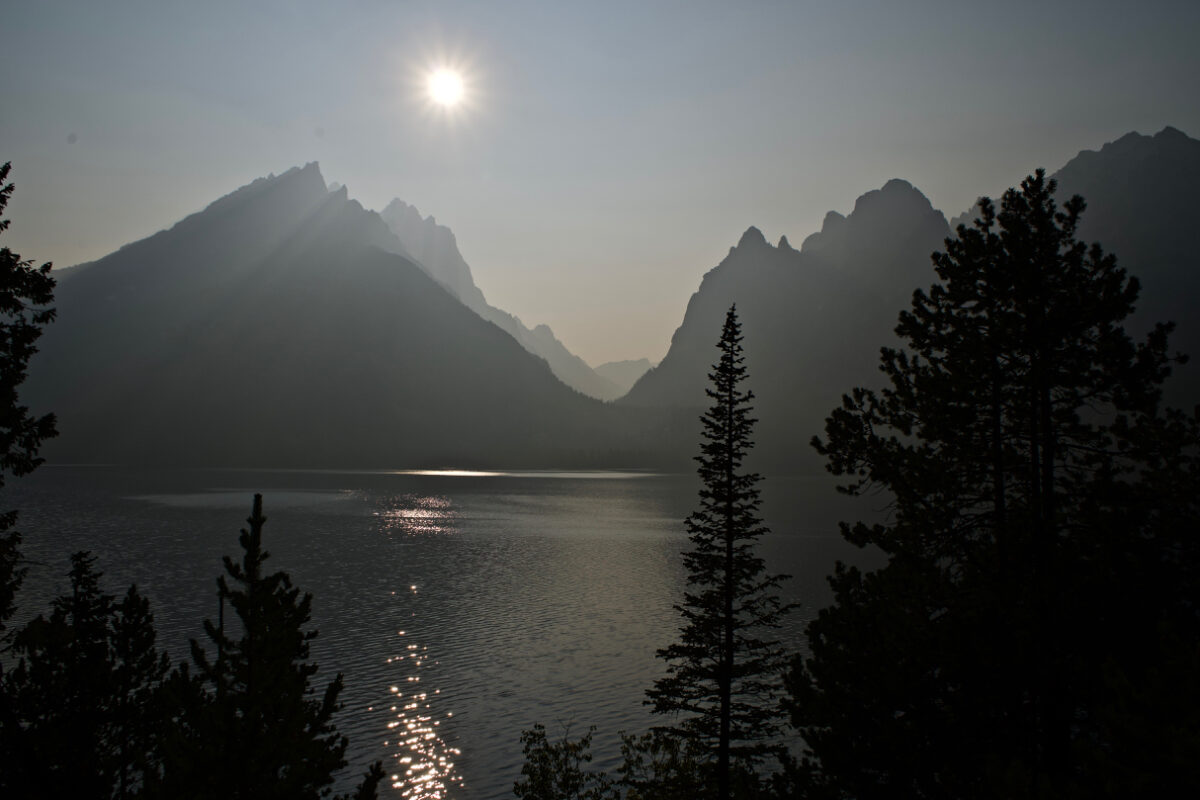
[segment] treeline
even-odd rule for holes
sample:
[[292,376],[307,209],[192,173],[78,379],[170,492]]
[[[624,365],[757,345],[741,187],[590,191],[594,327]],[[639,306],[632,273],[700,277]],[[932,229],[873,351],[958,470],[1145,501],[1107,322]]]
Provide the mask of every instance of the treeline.
[[869,573],[840,563],[830,580],[836,599],[807,627],[807,649],[778,670],[779,645],[766,635],[783,609],[770,593],[777,581],[752,559],[753,540],[764,532],[756,517],[756,476],[739,470],[748,441],[750,395],[738,392],[740,346],[732,309],[711,378],[714,407],[703,419],[701,508],[688,524],[693,548],[683,555],[690,570],[679,641],[660,651],[668,674],[647,691],[647,704],[666,719],[642,737],[623,736],[622,762],[615,776],[589,769],[591,736],[551,738],[541,725],[523,733],[526,761],[514,794],[526,800],[665,800],[677,798],[1115,798],[1169,796],[1200,789],[1200,413],[1161,407],[1162,384],[1185,357],[1169,350],[1170,324],[1160,324],[1140,343],[1122,328],[1141,288],[1101,247],[1074,238],[1085,203],[1077,196],[1058,206],[1053,183],[1039,170],[995,204],[984,198],[973,226],[960,226],[933,260],[940,282],[917,293],[895,328],[905,347],[880,351],[885,389],[854,388],[812,442],[848,495],[887,498],[886,522],[842,524],[843,537],[886,554],[886,565]]
[[[309,660],[310,643],[318,633],[308,628],[312,598],[293,587],[287,573],[264,570],[262,497],[256,494],[248,529],[241,530],[241,560],[224,559],[225,574],[217,580],[222,613],[217,622],[204,621],[207,647],[192,639],[190,659],[175,664],[158,648],[149,602],[132,585],[120,599],[103,591],[94,558],[84,551],[71,556],[70,592],[53,601],[50,612],[4,634],[6,667],[0,673],[0,796],[7,798],[250,798],[328,798],[336,773],[346,766],[347,737],[338,734],[334,721],[343,684],[340,674],[322,688],[312,683],[318,666]],[[336,800],[371,800],[385,774],[377,761],[352,795],[338,795]]]

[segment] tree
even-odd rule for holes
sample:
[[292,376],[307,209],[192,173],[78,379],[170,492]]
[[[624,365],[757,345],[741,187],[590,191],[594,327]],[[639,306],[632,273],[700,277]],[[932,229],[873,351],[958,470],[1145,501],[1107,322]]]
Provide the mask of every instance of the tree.
[[514,784],[514,795],[522,800],[604,800],[611,787],[611,781],[601,773],[585,769],[592,759],[590,748],[594,727],[576,741],[569,738],[569,727],[558,742],[549,742],[544,725],[535,724],[534,728],[522,732],[521,740],[526,761],[521,770],[523,779]]
[[[0,251],[0,491],[8,477],[25,475],[42,463],[37,454],[41,441],[56,435],[53,415],[34,417],[20,402],[18,389],[25,379],[29,360],[36,351],[35,343],[43,327],[54,319],[54,309],[47,307],[53,298],[54,279],[49,274],[52,265],[47,263],[38,268],[4,246]],[[0,508],[0,757],[5,757],[22,729],[5,671],[5,653],[12,641],[7,622],[15,612],[15,597],[25,573],[20,556],[21,535],[14,528],[18,512]],[[4,212],[15,186],[7,182],[12,163],[5,163],[0,169],[0,213]],[[10,221],[0,218],[0,233],[8,229]]]
[[786,576],[766,575],[764,561],[755,554],[755,543],[767,530],[758,517],[760,475],[742,470],[755,420],[750,417],[752,394],[740,387],[746,376],[740,324],[733,306],[727,314],[718,348],[721,355],[709,376],[713,387],[705,391],[714,403],[702,419],[704,440],[699,457],[700,508],[686,520],[692,548],[683,554],[690,575],[683,603],[675,607],[684,618],[679,641],[657,652],[668,672],[646,694],[655,713],[683,715],[674,725],[661,728],[664,733],[706,748],[710,753],[717,798],[730,798],[735,773],[753,777],[757,763],[773,749],[782,718],[779,703],[779,676],[785,659],[779,642],[769,636],[788,609],[774,593]]
[[166,654],[158,651],[148,603],[132,585],[120,602],[100,589],[100,577],[88,552],[73,554],[69,594],[55,599],[49,618],[40,615],[17,632],[12,650],[17,662],[3,682],[11,713],[0,735],[0,787],[5,797],[129,798],[135,796],[145,780],[157,770],[159,719],[158,692],[169,665]]
[[[312,596],[298,592],[285,572],[265,573],[263,566],[269,555],[262,547],[262,495],[255,495],[252,513],[239,538],[243,553],[240,564],[224,557],[225,576],[217,578],[222,614],[217,624],[205,620],[205,632],[217,651],[211,655],[194,639],[190,646],[195,675],[184,662],[171,676],[168,689],[175,711],[165,744],[164,772],[153,793],[163,797],[216,798],[274,798],[298,800],[328,796],[335,771],[345,766],[346,738],[337,733],[333,720],[343,683],[339,673],[318,696],[311,682],[319,667],[309,660],[310,644],[318,632],[304,629],[310,620]],[[225,630],[223,608],[227,600],[241,624],[241,637],[233,638]],[[372,797],[383,772],[375,764],[356,797]]]
[[[29,360],[36,351],[35,343],[43,327],[54,319],[55,311],[47,306],[53,299],[54,280],[50,275],[51,263],[45,263],[38,269],[5,246],[0,249],[0,490],[7,475],[20,476],[34,470],[42,461],[37,455],[41,442],[56,435],[54,416],[50,414],[39,417],[32,416],[28,408],[20,404],[18,389],[25,379]],[[5,626],[15,609],[15,594],[25,571],[19,566],[20,535],[11,529],[16,522],[17,511],[0,511],[0,634],[5,633]],[[0,214],[5,209],[14,189],[13,183],[6,183],[11,169],[10,161],[0,168]],[[10,222],[0,218],[0,233],[8,229]]]
[[[1074,239],[1084,202],[1076,196],[1059,209],[1053,198],[1055,183],[1040,170],[1004,195],[999,212],[984,198],[973,228],[962,226],[933,261],[941,282],[915,296],[896,329],[912,351],[883,349],[880,367],[891,385],[879,392],[856,388],[826,422],[826,439],[813,441],[850,495],[885,489],[892,501],[886,523],[842,525],[848,540],[886,552],[888,565],[870,574],[840,565],[831,580],[837,600],[807,628],[812,656],[797,660],[789,677],[793,716],[811,752],[804,765],[813,797],[894,797],[1058,796],[1087,791],[1079,753],[1107,746],[1097,722],[1107,699],[1100,666],[1109,660],[1143,676],[1154,622],[1197,627],[1181,587],[1193,585],[1195,544],[1181,533],[1194,518],[1196,419],[1158,409],[1160,388],[1175,360],[1167,352],[1168,325],[1160,325],[1139,345],[1121,327],[1140,289],[1102,248]],[[1161,466],[1178,467],[1167,479]]]

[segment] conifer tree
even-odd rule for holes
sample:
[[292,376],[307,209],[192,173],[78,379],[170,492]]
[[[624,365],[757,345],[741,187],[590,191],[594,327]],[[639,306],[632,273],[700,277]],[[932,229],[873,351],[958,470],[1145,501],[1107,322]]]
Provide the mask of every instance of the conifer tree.
[[[37,455],[41,442],[56,435],[54,415],[32,416],[28,408],[20,404],[18,389],[25,379],[29,360],[36,351],[35,344],[44,326],[54,320],[55,310],[48,307],[53,298],[54,279],[50,275],[51,264],[47,263],[35,268],[32,261],[24,260],[4,246],[0,251],[0,490],[7,475],[19,476],[34,470],[42,461]],[[0,508],[0,636],[5,635],[7,622],[15,608],[15,595],[23,575],[19,557],[20,535],[12,529],[17,520],[17,511]],[[0,215],[4,210],[15,188],[12,183],[5,183],[11,170],[11,163],[5,163],[0,170]],[[9,220],[0,219],[0,234],[9,227]]]
[[[1166,324],[1136,345],[1120,326],[1137,299],[1138,285],[1097,245],[1088,246],[1074,237],[1085,202],[1075,196],[1060,209],[1052,198],[1056,187],[1040,170],[1004,196],[999,210],[983,199],[974,228],[963,227],[933,259],[941,283],[916,294],[896,329],[912,351],[883,350],[881,368],[891,385],[879,392],[856,389],[828,419],[826,439],[813,441],[850,495],[884,488],[893,500],[887,522],[842,527],[850,541],[883,549],[888,565],[868,575],[840,565],[832,580],[837,602],[807,628],[812,657],[798,661],[790,678],[795,721],[812,752],[807,765],[816,785],[835,797],[955,797],[1064,795],[1082,790],[1078,754],[1094,734],[1103,690],[1099,666],[1109,659],[1132,669],[1149,648],[1137,626],[1177,614],[1183,603],[1131,587],[1182,586],[1187,558],[1172,566],[1164,554],[1196,550],[1179,537],[1180,518],[1160,526],[1154,507],[1194,508],[1195,423],[1179,415],[1159,415],[1160,385],[1170,371]],[[1174,480],[1160,480],[1164,461],[1180,467]],[[1114,647],[1114,629],[1131,638]]]
[[49,617],[39,616],[18,631],[14,641],[15,667],[4,679],[11,715],[0,734],[0,789],[5,797],[131,798],[137,794],[147,777],[157,771],[159,718],[158,692],[169,665],[165,654],[156,649],[153,621],[147,602],[132,585],[121,601],[102,591],[92,555],[82,552],[72,555],[71,593],[55,600]]
[[521,771],[522,779],[514,784],[513,794],[520,800],[605,800],[611,787],[611,780],[602,774],[585,768],[592,760],[590,748],[594,727],[578,739],[572,741],[566,728],[560,741],[549,741],[544,725],[536,724],[533,728],[522,732],[521,740],[525,762]]
[[750,416],[752,393],[741,388],[746,375],[740,324],[733,306],[727,314],[718,348],[720,355],[709,376],[712,386],[705,391],[714,403],[702,418],[703,436],[698,472],[703,484],[699,492],[700,508],[686,520],[692,548],[683,554],[689,575],[684,601],[675,607],[684,618],[679,641],[657,652],[666,663],[666,674],[646,694],[655,713],[677,715],[678,721],[660,731],[686,741],[711,753],[712,782],[719,800],[730,798],[736,772],[744,780],[753,779],[756,763],[772,750],[772,740],[782,720],[779,704],[779,678],[783,663],[783,648],[770,634],[787,610],[775,593],[785,576],[766,575],[764,562],[755,552],[756,541],[768,531],[758,516],[760,476],[743,469],[755,420]]
[[[194,673],[183,663],[169,679],[168,694],[176,712],[166,736],[164,770],[151,795],[163,797],[305,800],[328,796],[335,772],[345,766],[346,738],[337,732],[333,722],[343,684],[340,673],[318,694],[311,682],[319,667],[309,660],[310,644],[318,632],[304,628],[310,622],[312,595],[299,593],[286,572],[265,573],[264,566],[269,554],[262,546],[262,495],[255,495],[252,512],[239,538],[243,553],[239,563],[227,556],[223,560],[226,574],[217,579],[222,614],[217,624],[207,619],[203,627],[216,652],[211,653],[193,639],[191,647]],[[375,764],[356,797],[372,797],[383,772]],[[228,634],[223,609],[227,602],[240,625],[240,637]]]

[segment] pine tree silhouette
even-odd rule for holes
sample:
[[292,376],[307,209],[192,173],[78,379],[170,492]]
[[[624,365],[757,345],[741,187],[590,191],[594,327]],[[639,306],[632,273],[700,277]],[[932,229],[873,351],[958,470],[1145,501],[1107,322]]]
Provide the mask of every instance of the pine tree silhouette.
[[169,666],[166,654],[156,648],[153,621],[147,602],[132,585],[120,602],[102,590],[92,555],[82,552],[72,555],[71,593],[55,600],[49,617],[39,616],[19,630],[14,640],[15,667],[5,678],[5,693],[10,700],[13,724],[6,724],[0,737],[0,789],[10,798],[72,797],[85,798],[127,798],[135,796],[146,778],[157,770],[160,709],[157,696]]
[[[857,388],[827,420],[826,439],[813,441],[850,495],[885,489],[893,500],[887,522],[842,527],[851,542],[878,547],[890,557],[886,567],[869,574],[840,565],[832,581],[837,601],[807,628],[812,657],[799,661],[790,679],[795,720],[812,753],[807,765],[814,784],[836,796],[878,797],[1087,796],[1079,753],[1112,746],[1095,724],[1105,693],[1099,667],[1107,661],[1142,677],[1159,620],[1197,632],[1195,615],[1183,612],[1196,547],[1179,534],[1181,520],[1196,521],[1196,420],[1158,410],[1160,387],[1174,359],[1167,352],[1168,325],[1160,325],[1139,345],[1120,326],[1137,299],[1138,285],[1098,246],[1074,239],[1084,202],[1076,196],[1059,209],[1053,198],[1056,186],[1039,171],[1003,197],[999,211],[985,198],[974,228],[962,227],[933,260],[941,282],[915,297],[896,330],[912,350],[883,350],[881,369],[891,384],[879,393]],[[1156,508],[1179,512],[1167,525]],[[1128,638],[1114,647],[1115,629]]]
[[[327,797],[334,773],[345,766],[346,738],[337,732],[333,722],[343,684],[340,673],[318,693],[311,683],[319,667],[309,660],[310,644],[318,632],[304,628],[310,622],[312,597],[294,588],[286,572],[265,573],[264,565],[270,554],[262,547],[262,496],[255,494],[252,513],[238,539],[243,551],[240,562],[224,557],[225,573],[217,582],[221,606],[228,602],[240,626],[240,636],[229,635],[223,613],[218,624],[206,619],[204,627],[215,653],[192,641],[193,674],[185,663],[170,677],[169,694],[177,710],[166,740],[163,777],[152,793],[157,797],[290,799]],[[383,774],[374,766],[358,796],[370,797]]]
[[746,376],[740,324],[733,306],[727,314],[718,347],[720,356],[709,377],[713,386],[705,391],[714,403],[702,419],[704,440],[699,457],[700,507],[686,522],[692,548],[683,554],[689,575],[684,601],[676,607],[684,619],[679,641],[657,652],[668,672],[646,694],[654,713],[680,715],[677,722],[660,730],[710,752],[716,796],[722,800],[731,797],[735,771],[749,781],[757,762],[772,750],[772,740],[784,719],[779,702],[784,650],[770,634],[788,609],[774,593],[786,576],[766,575],[764,561],[755,554],[755,543],[767,530],[758,516],[760,475],[743,471],[743,461],[753,444],[750,437],[755,420],[750,416],[752,394],[740,387]]

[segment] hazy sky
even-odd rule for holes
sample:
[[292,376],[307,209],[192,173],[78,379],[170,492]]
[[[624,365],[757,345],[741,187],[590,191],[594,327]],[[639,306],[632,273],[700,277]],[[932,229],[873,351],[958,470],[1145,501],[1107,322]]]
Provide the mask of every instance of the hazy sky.
[[[700,278],[753,223],[773,241],[785,233],[797,247],[831,209],[849,212],[856,197],[896,176],[908,179],[950,215],[963,211],[980,193],[997,193],[1040,165],[1055,170],[1081,149],[1095,149],[1129,131],[1154,133],[1169,124],[1200,137],[1200,2],[697,2],[406,2],[402,0],[62,2],[11,0],[0,12],[0,161],[12,160],[16,190],[3,243],[24,256],[64,266],[95,258],[165,227],[258,176],[317,160],[327,181],[344,183],[364,206],[378,209],[397,196],[450,226],[487,300],[533,324],[544,322],[588,362],[662,355]],[[423,76],[442,63],[465,71],[467,101],[452,113],[430,108]]]

